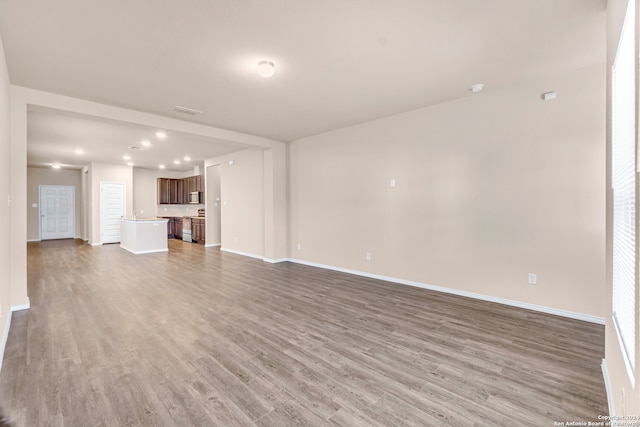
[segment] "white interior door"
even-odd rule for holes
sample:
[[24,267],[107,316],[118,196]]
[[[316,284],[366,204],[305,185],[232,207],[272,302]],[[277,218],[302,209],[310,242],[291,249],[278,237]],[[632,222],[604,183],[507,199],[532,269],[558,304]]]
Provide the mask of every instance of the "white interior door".
[[101,243],[116,243],[120,242],[120,220],[124,218],[125,212],[125,183],[116,183],[100,182],[100,213]]
[[39,185],[40,222],[41,240],[71,238],[75,238],[75,187],[71,186]]

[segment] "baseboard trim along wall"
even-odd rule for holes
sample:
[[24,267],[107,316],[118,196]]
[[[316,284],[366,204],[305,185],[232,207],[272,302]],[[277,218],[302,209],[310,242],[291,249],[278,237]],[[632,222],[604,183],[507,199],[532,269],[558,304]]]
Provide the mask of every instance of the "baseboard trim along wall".
[[264,257],[260,255],[257,255],[245,252],[224,248],[221,247],[220,251],[231,253],[233,254],[245,256],[262,260],[264,260]]
[[289,259],[287,258],[275,259],[267,258],[263,258],[264,263],[265,262],[274,264],[277,263],[289,261]]
[[0,343],[0,368],[2,367],[3,357],[4,359],[4,354],[8,337],[10,326],[11,325],[12,311],[9,311],[6,316],[6,319],[4,323],[4,329],[3,333],[2,340]]
[[20,305],[12,306],[10,310],[11,312],[23,310],[31,308],[30,307],[30,301],[28,297],[27,299],[27,303],[25,304]]
[[222,245],[219,243],[216,243],[212,244],[206,244],[204,245],[205,249],[207,247],[219,247]]
[[322,264],[295,259],[289,258],[288,261],[295,263],[336,271],[405,285],[417,287],[440,292],[491,302],[522,308],[545,313],[603,325],[605,324],[605,319],[601,317],[543,306],[512,300],[480,294],[427,284],[413,281],[348,269]]
[[615,410],[612,392],[608,370],[607,366],[606,359],[602,359],[601,367],[607,396],[609,416],[614,417],[615,415]]
[[42,240],[38,238],[39,239],[27,239],[27,242],[39,242]]
[[12,306],[6,316],[6,319],[4,323],[4,328],[2,337],[2,341],[0,343],[0,368],[1,368],[4,356],[5,349],[8,338],[11,322],[13,312],[30,308],[30,302],[27,297],[27,303],[22,305]]

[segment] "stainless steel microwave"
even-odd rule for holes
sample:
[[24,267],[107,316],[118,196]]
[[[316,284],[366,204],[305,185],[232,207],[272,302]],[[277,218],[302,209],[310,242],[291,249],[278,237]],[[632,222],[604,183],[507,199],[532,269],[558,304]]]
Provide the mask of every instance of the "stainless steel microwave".
[[201,192],[196,191],[194,192],[190,192],[189,195],[189,204],[200,204],[201,202]]

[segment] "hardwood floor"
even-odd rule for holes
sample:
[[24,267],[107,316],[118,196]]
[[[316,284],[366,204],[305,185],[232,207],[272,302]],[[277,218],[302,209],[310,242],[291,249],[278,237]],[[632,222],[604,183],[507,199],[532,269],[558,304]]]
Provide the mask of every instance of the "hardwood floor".
[[19,426],[121,426],[409,426],[553,426],[555,421],[593,421],[608,412],[600,365],[604,352],[604,330],[602,326],[290,263],[273,264],[171,239],[169,253],[133,255],[116,245],[91,247],[78,241],[53,241],[28,244],[28,281],[31,309],[14,313],[0,377],[0,403]]

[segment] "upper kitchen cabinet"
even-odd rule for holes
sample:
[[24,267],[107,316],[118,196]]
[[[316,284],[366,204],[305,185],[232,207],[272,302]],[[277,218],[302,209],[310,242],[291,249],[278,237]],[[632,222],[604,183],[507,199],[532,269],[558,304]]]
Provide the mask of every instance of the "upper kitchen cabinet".
[[158,200],[158,204],[181,204],[182,200],[181,199],[180,187],[178,179],[164,178],[157,178]]
[[201,193],[201,202],[204,203],[204,175],[199,175],[179,179],[169,178],[157,178],[158,204],[189,204],[189,193],[197,191]]

